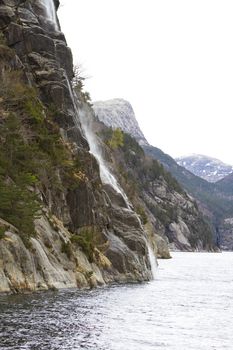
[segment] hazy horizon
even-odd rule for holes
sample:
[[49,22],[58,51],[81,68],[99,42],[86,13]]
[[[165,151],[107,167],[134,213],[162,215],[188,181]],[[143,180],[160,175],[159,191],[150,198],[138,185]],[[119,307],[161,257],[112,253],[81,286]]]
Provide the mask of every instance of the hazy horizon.
[[63,1],[58,14],[62,29],[73,52],[75,62],[84,66],[86,75],[91,76],[86,82],[86,88],[90,93],[93,101],[123,98],[131,103],[140,126],[148,142],[174,157],[190,154],[202,154],[218,159],[229,164],[233,164],[231,123],[233,112],[232,96],[233,92],[233,52],[232,43],[233,23],[231,17],[233,5],[230,1],[220,2],[207,0],[192,2],[181,0],[173,1],[169,0],[161,2],[152,0],[147,0],[146,4],[140,0],[117,0],[100,0],[96,2],[92,0],[69,0],[69,2]]

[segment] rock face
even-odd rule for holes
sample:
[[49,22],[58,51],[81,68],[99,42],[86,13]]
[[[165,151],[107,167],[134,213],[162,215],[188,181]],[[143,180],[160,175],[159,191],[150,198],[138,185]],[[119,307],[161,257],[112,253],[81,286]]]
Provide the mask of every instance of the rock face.
[[[31,248],[27,249],[24,244],[17,231],[14,227],[10,227],[5,234],[5,238],[0,241],[0,292],[14,292],[31,291],[53,289],[81,287],[82,288],[106,284],[105,283],[99,268],[96,264],[90,263],[84,253],[79,249],[72,250],[70,241],[71,235],[68,230],[64,228],[63,224],[55,217],[44,216],[43,218],[37,220],[35,224],[37,234],[36,238],[31,238]],[[70,247],[70,250],[63,248]],[[110,262],[106,259],[110,267]],[[2,220],[0,224],[4,224]]]
[[202,155],[193,154],[193,155],[176,158],[177,163],[181,166],[185,168],[194,174],[210,182],[216,182],[222,179],[228,175],[233,172],[233,166],[229,165],[226,164],[217,159]]
[[138,141],[140,145],[148,145],[148,143],[140,128],[136,119],[135,114],[131,105],[129,102],[122,99],[113,99],[106,101],[98,101],[93,103],[93,107],[96,115],[99,119],[101,121],[107,126],[113,128],[119,128],[132,136]]
[[152,146],[145,146],[144,149],[147,154],[154,158],[159,160],[164,166],[177,180],[197,201],[199,208],[208,219],[211,224],[214,237],[216,244],[222,249],[226,249],[226,244],[222,245],[221,243],[222,239],[221,236],[227,235],[228,231],[224,234],[224,220],[233,216],[233,176],[230,174],[222,179],[214,183],[209,182],[200,177],[197,176],[185,168],[179,165],[174,159],[157,148]]
[[[72,175],[77,184],[73,186],[67,180],[60,166],[53,170],[57,182],[55,187],[45,178],[41,177],[36,191],[40,195],[43,211],[35,223],[35,233],[27,243],[21,238],[23,234],[8,222],[1,221],[0,256],[0,292],[13,292],[41,290],[50,288],[89,287],[115,282],[142,281],[152,279],[151,268],[148,252],[148,236],[133,208],[126,207],[124,198],[101,182],[98,161],[89,152],[89,146],[80,123],[80,115],[86,113],[86,103],[78,99],[75,103],[71,83],[73,72],[72,54],[66,43],[64,36],[59,30],[59,25],[54,14],[54,6],[58,7],[60,1],[44,0],[33,2],[21,0],[0,0],[0,27],[10,48],[14,49],[14,59],[7,63],[10,70],[15,69],[23,72],[25,82],[39,91],[40,102],[43,107],[43,116],[54,133],[58,127],[63,138],[62,142],[69,152],[69,160],[78,159],[79,171]],[[25,124],[25,135],[30,135],[27,131],[29,125]],[[52,122],[47,116],[52,113]],[[26,141],[30,143],[30,136]]]
[[156,220],[152,220],[156,229],[156,232],[163,237],[167,237],[170,249],[172,250],[191,251],[195,250],[196,251],[210,250],[215,249],[212,240],[212,236],[210,228],[199,211],[194,200],[183,192],[183,193],[171,188],[165,181],[159,181],[152,185],[150,189],[145,191],[145,202],[150,211],[154,216]]
[[221,240],[221,248],[226,251],[233,251],[233,218],[228,218],[224,219],[219,228]]

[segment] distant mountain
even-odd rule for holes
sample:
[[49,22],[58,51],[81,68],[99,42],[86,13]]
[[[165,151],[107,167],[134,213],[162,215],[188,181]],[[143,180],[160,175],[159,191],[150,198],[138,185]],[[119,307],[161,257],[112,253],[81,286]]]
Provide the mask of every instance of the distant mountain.
[[233,216],[233,181],[232,174],[223,179],[216,183],[212,183],[194,174],[185,168],[181,166],[170,156],[166,154],[161,150],[155,147],[151,146],[145,146],[144,149],[146,153],[155,159],[159,160],[164,166],[191,195],[198,201],[200,206],[204,212],[206,216],[208,216],[215,225],[224,218]]
[[191,172],[184,167],[180,165],[169,155],[163,152],[163,151],[156,147],[150,145],[144,147],[145,152],[153,158],[159,160],[168,171],[172,173],[174,177],[178,180],[180,184],[182,184],[187,191],[194,195],[198,192],[207,191],[212,189],[213,185],[196,175]]
[[144,148],[145,152],[153,158],[159,160],[164,166],[177,180],[186,190],[189,193],[197,200],[198,207],[209,220],[212,226],[212,230],[217,243],[225,250],[233,250],[233,225],[228,224],[233,222],[233,174],[231,174],[216,183],[209,182],[202,178],[195,175],[191,172],[178,164],[174,159],[156,147],[150,146],[146,146]]
[[233,166],[226,164],[221,161],[217,159],[206,156],[204,155],[195,154],[176,158],[177,163],[181,166],[185,168],[194,174],[210,182],[216,182],[222,179],[230,174],[233,170]]
[[140,128],[136,119],[135,114],[131,105],[129,102],[123,99],[113,99],[111,100],[94,102],[93,105],[94,111],[99,120],[103,122],[107,126],[113,128],[119,128],[124,132],[129,134],[137,140],[140,145],[148,145],[148,143]]

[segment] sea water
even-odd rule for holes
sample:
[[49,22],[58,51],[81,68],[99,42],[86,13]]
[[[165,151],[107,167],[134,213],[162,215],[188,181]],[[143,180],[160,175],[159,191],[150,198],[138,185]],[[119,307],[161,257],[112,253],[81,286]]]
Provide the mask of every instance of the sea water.
[[233,349],[233,253],[172,253],[173,259],[167,260],[160,260],[155,280],[148,283],[114,286],[88,291],[66,290],[55,292],[34,293],[30,295],[0,296],[0,349],[18,350],[23,349],[53,350],[64,349],[74,350],[78,349],[109,350],[150,350],[155,349],[188,350]]

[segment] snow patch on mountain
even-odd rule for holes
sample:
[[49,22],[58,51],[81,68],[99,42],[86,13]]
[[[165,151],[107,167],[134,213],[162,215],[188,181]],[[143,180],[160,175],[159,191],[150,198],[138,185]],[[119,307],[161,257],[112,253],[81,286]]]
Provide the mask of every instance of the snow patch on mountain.
[[184,167],[191,172],[196,175],[210,182],[216,182],[224,178],[233,172],[233,166],[226,164],[219,160],[214,158],[203,155],[195,154],[194,154],[177,158],[176,157],[176,161],[179,165]]

